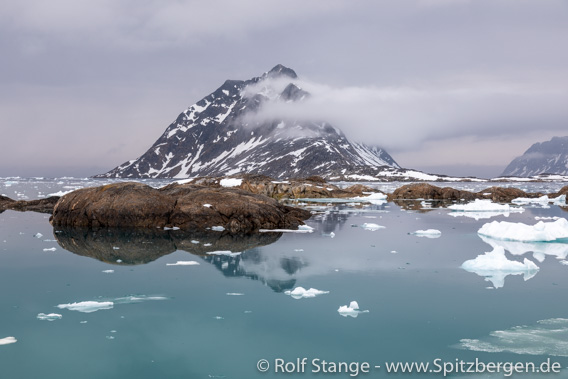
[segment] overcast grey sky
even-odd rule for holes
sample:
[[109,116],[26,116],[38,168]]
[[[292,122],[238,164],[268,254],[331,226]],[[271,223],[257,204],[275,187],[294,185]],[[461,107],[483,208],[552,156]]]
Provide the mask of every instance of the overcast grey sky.
[[351,137],[384,146],[402,166],[440,173],[486,176],[498,175],[511,159],[523,153],[534,142],[546,140],[555,135],[568,135],[568,0],[366,0],[284,1],[223,0],[197,1],[167,0],[2,0],[0,10],[0,176],[86,176],[103,172],[144,153],[180,112],[220,86],[227,79],[246,79],[263,74],[279,62],[296,70],[306,88],[321,95],[321,101],[299,112],[329,115],[329,120]]

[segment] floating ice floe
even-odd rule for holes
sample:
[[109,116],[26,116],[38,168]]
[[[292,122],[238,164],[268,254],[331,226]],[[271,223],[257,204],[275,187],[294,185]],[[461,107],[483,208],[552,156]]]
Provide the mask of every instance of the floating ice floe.
[[242,252],[222,251],[211,251],[213,252],[208,252],[205,254],[212,255],[216,255],[225,256],[234,257],[238,256],[242,254]]
[[559,205],[566,206],[566,195],[561,195],[555,198],[550,198],[546,195],[536,198],[517,198],[510,201],[515,204],[528,204],[547,205],[548,203],[552,203],[555,205]]
[[376,192],[378,193],[371,193],[370,195],[350,198],[350,200],[367,202],[372,204],[375,205],[381,205],[386,203],[387,201],[387,195],[382,193]]
[[56,248],[54,247],[50,248],[44,248],[43,251],[56,251]]
[[227,296],[244,296],[244,293],[234,293],[228,292],[230,293],[226,293]]
[[361,313],[365,313],[370,312],[367,310],[361,311],[357,302],[358,301],[351,301],[349,305],[340,306],[338,310],[338,312],[341,316],[345,317],[349,316],[355,318]]
[[549,242],[566,240],[568,243],[568,220],[561,218],[555,221],[546,223],[541,221],[534,225],[528,225],[521,223],[499,222],[495,221],[485,224],[478,230],[478,234],[484,236],[497,239],[505,240],[529,242]]
[[481,239],[486,243],[490,245],[494,248],[500,246],[511,253],[512,255],[521,256],[532,251],[533,258],[540,262],[543,262],[547,255],[556,257],[558,259],[565,259],[568,255],[568,244],[564,243],[548,242],[525,242],[501,240],[490,238],[485,236],[481,236]]
[[307,225],[300,225],[297,230],[287,229],[259,229],[259,232],[271,232],[290,233],[312,233],[314,229],[314,228],[311,227]]
[[525,210],[521,207],[512,207],[508,204],[503,204],[495,203],[490,200],[486,199],[475,199],[474,201],[469,203],[463,204],[454,204],[447,207],[452,211],[465,212],[522,212]]
[[60,314],[53,313],[47,314],[43,313],[39,313],[37,316],[37,319],[40,320],[49,321],[53,321],[58,320],[62,318],[62,315]]
[[42,235],[44,234],[42,234],[38,232],[39,233],[37,233],[32,237],[38,238],[38,239],[44,236]]
[[99,302],[95,301],[85,301],[83,302],[78,302],[66,304],[60,304],[56,306],[60,309],[66,309],[79,312],[86,313],[90,313],[102,310],[112,309],[114,307],[114,303],[110,301]]
[[508,217],[510,213],[516,212],[520,213],[524,212],[524,208],[520,207],[512,207],[508,204],[502,204],[494,203],[490,200],[484,200],[476,199],[476,201],[465,204],[455,204],[448,207],[452,212],[448,213],[451,217],[460,217],[462,216],[476,219],[476,220],[489,218],[502,215]]
[[0,345],[5,345],[12,344],[17,342],[17,339],[15,337],[9,336],[11,337],[7,337],[0,339]]
[[222,226],[213,226],[212,225],[211,230],[216,231],[223,231],[226,229]]
[[311,288],[307,290],[305,288],[301,287],[297,287],[290,291],[285,291],[284,294],[288,295],[295,299],[312,298],[323,294],[327,294],[330,292],[328,291],[324,291],[312,288]]
[[469,272],[475,273],[486,278],[486,280],[491,282],[495,288],[499,288],[503,287],[506,276],[511,275],[523,275],[525,282],[535,276],[539,269],[537,265],[531,261],[525,258],[523,262],[508,260],[505,255],[505,250],[500,246],[496,246],[491,252],[487,252],[471,260],[464,262],[460,267]]
[[199,265],[200,263],[196,261],[178,261],[175,263],[166,263],[166,266],[186,266]]
[[103,270],[102,273],[108,273],[106,274],[114,273],[114,270],[110,269],[108,270]]
[[191,243],[194,244],[198,244],[201,243],[197,240],[191,240]]
[[365,223],[360,226],[364,229],[370,231],[374,231],[385,228],[386,227],[373,223]]
[[167,230],[179,230],[180,228],[175,226],[173,227],[165,227],[162,229]]
[[480,339],[461,339],[457,347],[463,349],[480,352],[499,353],[515,353],[513,354],[568,357],[568,319],[560,318],[554,318],[539,321],[534,325],[528,325],[518,326],[504,330],[493,331],[487,337]]
[[233,187],[240,186],[242,183],[242,179],[232,178],[223,178],[225,179],[221,179],[219,184],[223,187]]
[[60,197],[70,193],[74,191],[75,190],[70,190],[66,191],[60,191],[53,193],[48,194],[47,196],[49,197],[54,196],[58,196]]
[[419,237],[434,238],[438,238],[442,235],[441,231],[434,229],[428,229],[426,230],[418,230],[412,233],[412,234],[417,236]]

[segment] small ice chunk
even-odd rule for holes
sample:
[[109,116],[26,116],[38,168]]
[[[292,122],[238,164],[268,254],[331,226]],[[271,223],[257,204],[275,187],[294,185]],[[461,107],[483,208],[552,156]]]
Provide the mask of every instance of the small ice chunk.
[[228,296],[244,296],[244,293],[238,293],[230,292],[225,294]]
[[115,339],[115,337],[113,336],[106,336],[106,339],[111,340]]
[[44,248],[43,251],[56,251],[56,248],[54,247],[50,248]]
[[88,321],[80,321],[80,324],[84,324],[88,323]]
[[198,244],[201,243],[197,240],[191,240],[191,243],[194,244]]
[[224,318],[220,316],[215,316],[214,318],[218,320],[223,320]]
[[204,207],[210,208],[213,206],[210,204],[203,204]]
[[37,316],[38,321],[39,320],[52,321],[58,320],[62,318],[62,315],[60,314],[53,313],[47,314],[43,313],[39,313]]
[[14,337],[10,337],[12,336],[8,337],[7,337],[0,339],[0,345],[4,345],[16,343],[17,341],[18,340]]
[[56,306],[60,309],[66,309],[79,312],[86,313],[90,313],[95,312],[99,310],[103,310],[112,309],[115,303],[108,301],[101,302],[93,301],[85,301],[83,302],[78,302],[66,304],[60,304]]
[[559,262],[563,265],[568,265],[568,260],[562,260]]
[[121,263],[124,262],[120,259],[117,259],[116,261],[117,263]]
[[196,261],[178,261],[175,263],[167,263],[166,266],[184,266],[199,265],[200,263]]
[[395,250],[391,250],[393,251],[390,251],[390,253],[395,254],[399,253]]
[[220,184],[221,186],[226,187],[233,187],[240,186],[242,183],[242,179],[232,178],[223,178],[225,179],[221,179]]
[[339,307],[338,311],[341,316],[345,317],[349,316],[350,317],[356,318],[360,313],[366,313],[369,311],[361,311],[357,302],[358,301],[351,301],[349,305],[344,305]]
[[226,229],[222,226],[213,226],[212,225],[211,230],[216,231],[223,231]]
[[173,227],[165,227],[162,229],[167,230],[179,230],[180,228],[175,226]]
[[307,290],[305,288],[301,287],[297,287],[290,291],[289,290],[284,292],[285,294],[290,296],[295,299],[309,298],[313,298],[320,295],[329,293],[329,291],[324,291],[313,288],[311,288]]
[[38,239],[44,236],[42,235],[44,234],[42,234],[38,232],[39,233],[37,233],[32,237],[38,238]]
[[103,270],[102,273],[108,273],[106,274],[114,273],[114,270],[110,269],[108,270]]
[[208,247],[213,245],[210,243],[206,243],[202,245],[205,247]]
[[312,232],[314,228],[307,225],[299,225],[298,228],[298,230],[303,230],[307,231]]
[[114,249],[112,250],[118,250],[121,248],[116,246],[115,246],[111,247]]
[[303,249],[294,249],[295,252],[302,252],[305,250]]
[[434,238],[439,238],[441,235],[441,231],[434,229],[429,229],[425,230],[418,230],[412,233],[413,234],[419,237]]
[[385,228],[384,226],[379,225],[375,223],[365,223],[360,226],[364,229],[370,231],[374,231]]

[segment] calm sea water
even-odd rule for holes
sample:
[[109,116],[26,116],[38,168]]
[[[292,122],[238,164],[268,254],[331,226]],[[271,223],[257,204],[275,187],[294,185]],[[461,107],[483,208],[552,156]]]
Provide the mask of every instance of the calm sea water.
[[[522,256],[506,253],[509,260],[529,259],[540,267],[536,275],[507,275],[502,283],[459,268],[463,262],[493,249],[476,234],[484,223],[495,220],[536,224],[535,217],[568,217],[568,213],[557,206],[528,206],[524,212],[478,220],[466,217],[452,217],[448,209],[438,208],[412,211],[391,203],[382,205],[314,204],[314,216],[307,222],[315,231],[307,234],[285,233],[235,239],[220,234],[194,235],[176,231],[109,231],[55,230],[48,224],[48,215],[7,211],[0,215],[0,340],[13,336],[17,342],[0,346],[0,378],[195,378],[354,377],[353,373],[313,374],[312,358],[334,362],[369,362],[372,370],[357,377],[442,377],[441,373],[411,374],[387,374],[385,362],[449,362],[464,361],[541,363],[549,358],[563,367],[568,366],[568,267],[565,263],[568,244],[516,245],[515,252],[527,250]],[[0,193],[15,198],[36,198],[61,191],[109,182],[86,179],[11,179],[0,179]],[[275,373],[276,359],[294,363],[301,358],[309,359],[303,373]],[[296,299],[284,293],[299,286],[330,292],[313,298]],[[362,312],[355,317],[342,316],[337,309],[356,300]],[[548,192],[559,189],[563,184],[520,184],[521,188]],[[57,306],[90,301],[99,303],[99,309],[70,309]],[[411,233],[420,229],[440,229],[440,238],[419,237]],[[265,374],[258,371],[256,362],[265,358],[271,366]],[[37,319],[38,314],[60,313],[61,318],[51,321]],[[522,377],[566,377],[562,374],[530,374]],[[385,227],[374,231],[362,227],[367,222]],[[167,265],[180,261],[194,261],[199,265]],[[474,377],[502,378],[504,373]],[[451,372],[448,377],[471,377]],[[461,184],[482,189],[488,185]],[[165,182],[149,181],[157,187]],[[301,368],[288,364],[290,371]],[[223,251],[225,255],[207,253]]]

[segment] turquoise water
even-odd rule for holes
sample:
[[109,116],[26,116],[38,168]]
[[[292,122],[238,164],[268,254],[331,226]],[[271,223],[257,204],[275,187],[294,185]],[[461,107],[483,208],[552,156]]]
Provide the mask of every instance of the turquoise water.
[[[223,237],[218,233],[197,236],[176,231],[126,232],[53,231],[45,214],[6,211],[0,215],[0,340],[13,335],[17,342],[0,346],[0,378],[199,378],[326,377],[325,373],[274,373],[275,359],[293,362],[303,357],[336,362],[365,362],[381,366],[357,377],[442,377],[442,374],[387,374],[384,362],[432,362],[436,359],[493,362],[541,362],[549,358],[565,367],[568,363],[568,266],[561,263],[565,244],[546,244],[537,248],[547,254],[534,257],[530,251],[521,257],[506,253],[509,260],[531,259],[541,269],[525,282],[523,275],[508,275],[499,289],[482,276],[460,269],[461,263],[493,249],[475,233],[484,223],[495,220],[535,224],[537,217],[568,217],[567,212],[556,206],[527,208],[525,212],[483,220],[449,216],[449,210],[438,208],[425,212],[407,211],[393,204],[357,206],[335,204],[323,208],[307,222],[315,232],[272,234],[240,240]],[[56,306],[86,301],[113,302],[112,308],[86,313]],[[284,292],[299,286],[330,292],[313,298],[295,299]],[[364,311],[356,317],[342,317],[337,309],[355,300]],[[425,238],[410,234],[417,230],[432,228],[442,231],[440,238]],[[59,313],[63,318],[52,321],[37,320],[38,313]],[[258,372],[257,361],[266,359],[271,365],[267,373]],[[364,223],[374,223],[385,227],[374,231],[362,228]],[[199,265],[167,266],[178,261],[196,261]],[[565,377],[561,374],[531,374],[523,377]],[[232,255],[210,255],[211,251],[232,251]],[[19,193],[38,191],[29,185]],[[503,378],[503,374],[477,377]],[[347,372],[332,377],[352,377]],[[462,374],[451,374],[447,377],[469,377]]]

